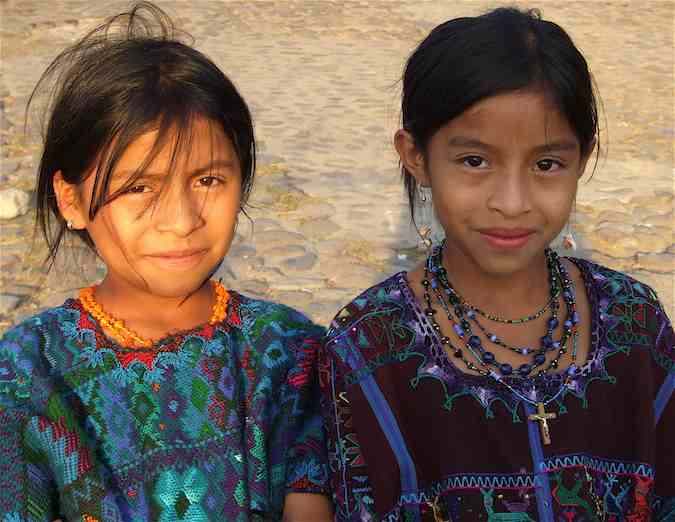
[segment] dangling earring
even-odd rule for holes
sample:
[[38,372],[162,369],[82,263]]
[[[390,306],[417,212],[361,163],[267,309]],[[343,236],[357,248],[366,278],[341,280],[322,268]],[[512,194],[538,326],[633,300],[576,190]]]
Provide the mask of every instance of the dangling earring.
[[571,227],[568,222],[566,233],[563,235],[562,242],[562,247],[567,250],[577,251],[577,244],[572,232]]
[[572,225],[575,213],[576,213],[576,199],[574,202],[572,213],[571,213],[567,223],[565,232],[562,238],[562,247],[566,250],[577,251],[577,244],[573,234]]
[[421,244],[429,253],[431,250],[433,245],[432,234],[432,217],[433,213],[432,196],[431,187],[419,186],[419,198],[423,204],[420,210],[420,216],[422,223],[417,229],[418,234],[421,240]]
[[72,230],[74,229],[74,225],[72,221],[67,219],[66,226],[68,230]]

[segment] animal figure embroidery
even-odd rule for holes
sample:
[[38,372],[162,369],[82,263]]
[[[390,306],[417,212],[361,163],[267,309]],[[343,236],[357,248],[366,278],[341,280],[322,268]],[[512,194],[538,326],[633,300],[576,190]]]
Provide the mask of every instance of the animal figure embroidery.
[[603,500],[607,514],[610,515],[623,513],[622,504],[624,498],[630,489],[630,483],[625,483],[617,495],[613,494],[612,491],[614,486],[618,481],[617,477],[611,474],[608,478],[607,488],[603,496]]
[[434,522],[453,522],[449,514],[447,516],[445,513],[441,501],[440,496],[436,496],[433,502],[427,502],[427,506],[431,508],[433,516]]
[[552,495],[561,506],[580,507],[584,509],[592,521],[598,521],[598,518],[591,506],[587,501],[579,496],[579,492],[583,483],[579,479],[571,489],[566,487],[561,476],[563,472],[559,471],[552,476],[552,478],[556,483],[556,485],[552,491]]
[[651,511],[648,496],[652,481],[651,479],[642,477],[636,477],[636,483],[634,491],[634,505],[632,510],[626,516],[626,522],[643,522],[651,519]]
[[520,501],[516,500],[511,501],[505,500],[503,502],[509,512],[518,513],[527,512],[529,508],[531,503],[530,496],[527,492],[527,488],[523,488],[519,490]]
[[526,512],[494,512],[494,504],[493,491],[491,488],[490,490],[481,490],[483,497],[484,506],[488,515],[488,522],[534,522]]
[[576,511],[571,509],[566,509],[561,513],[564,518],[566,522],[574,522],[576,517]]

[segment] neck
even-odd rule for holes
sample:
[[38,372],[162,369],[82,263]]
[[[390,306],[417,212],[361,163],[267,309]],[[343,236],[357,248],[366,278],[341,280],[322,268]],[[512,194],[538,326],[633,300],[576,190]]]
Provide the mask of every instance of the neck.
[[95,298],[107,313],[151,334],[155,335],[168,329],[174,330],[187,328],[208,320],[213,300],[212,290],[208,280],[192,293],[187,295],[166,297],[157,295],[124,281],[108,276],[96,288]]
[[530,263],[515,272],[503,273],[489,273],[482,269],[477,263],[458,248],[446,243],[443,254],[443,265],[447,271],[448,277],[456,291],[468,302],[485,311],[499,316],[516,317],[530,313],[545,304],[550,297],[550,290],[546,257],[543,251],[532,259]]

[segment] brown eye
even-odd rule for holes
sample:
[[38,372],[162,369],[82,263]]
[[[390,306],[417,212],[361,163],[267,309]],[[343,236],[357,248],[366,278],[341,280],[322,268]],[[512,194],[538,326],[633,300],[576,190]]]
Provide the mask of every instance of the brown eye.
[[474,168],[478,168],[485,165],[482,164],[486,162],[482,157],[474,155],[470,155],[472,156],[467,156],[462,159],[463,164],[469,167]]
[[205,187],[211,187],[219,183],[221,181],[217,178],[212,176],[207,176],[199,178],[198,182],[200,186]]
[[544,159],[537,162],[537,167],[539,171],[547,172],[556,170],[562,167],[562,165],[559,161],[552,159]]
[[143,193],[150,189],[149,188],[149,187],[145,185],[136,185],[131,187],[126,191],[127,193],[138,194]]

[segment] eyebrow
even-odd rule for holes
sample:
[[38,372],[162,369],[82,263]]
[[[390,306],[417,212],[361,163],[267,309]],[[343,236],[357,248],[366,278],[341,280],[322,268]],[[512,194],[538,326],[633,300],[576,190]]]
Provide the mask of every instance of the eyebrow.
[[[461,136],[454,136],[449,139],[448,144],[451,147],[465,147],[478,148],[486,150],[494,150],[497,148],[477,139]],[[570,141],[558,141],[556,142],[547,143],[533,148],[533,152],[539,153],[544,152],[553,152],[576,151],[578,146],[577,143]]]
[[486,149],[489,150],[494,149],[494,147],[479,140],[471,138],[460,136],[453,136],[448,142],[449,147],[466,147]]
[[[189,176],[196,176],[213,170],[222,169],[231,169],[235,166],[233,161],[226,161],[215,161],[206,165],[189,172]],[[143,171],[140,175],[138,179],[158,178],[162,178],[167,174],[164,172]],[[115,178],[127,177],[135,173],[136,171],[125,170],[125,171],[116,172],[114,175]]]
[[577,143],[569,141],[561,141],[559,142],[553,142],[536,147],[534,149],[535,152],[557,152],[572,151],[576,151],[578,147]]

